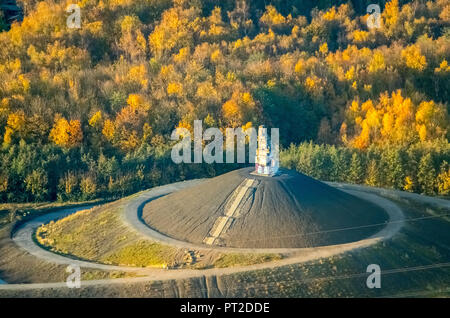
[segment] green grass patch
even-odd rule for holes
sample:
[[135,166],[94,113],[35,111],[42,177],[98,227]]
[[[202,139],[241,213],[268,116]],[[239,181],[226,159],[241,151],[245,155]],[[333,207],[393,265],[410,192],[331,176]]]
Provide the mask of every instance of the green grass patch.
[[157,243],[141,240],[135,243],[124,247],[108,256],[103,259],[105,263],[112,263],[127,266],[150,267],[156,267],[165,268],[169,266],[173,266],[176,261],[176,257],[177,249]]

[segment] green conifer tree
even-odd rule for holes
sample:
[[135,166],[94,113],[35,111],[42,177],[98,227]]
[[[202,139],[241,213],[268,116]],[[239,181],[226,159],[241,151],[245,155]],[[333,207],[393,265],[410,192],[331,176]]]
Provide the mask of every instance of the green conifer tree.
[[419,164],[418,173],[418,180],[421,190],[421,192],[429,195],[431,194],[435,194],[435,189],[436,171],[433,165],[432,155],[428,153],[422,157]]

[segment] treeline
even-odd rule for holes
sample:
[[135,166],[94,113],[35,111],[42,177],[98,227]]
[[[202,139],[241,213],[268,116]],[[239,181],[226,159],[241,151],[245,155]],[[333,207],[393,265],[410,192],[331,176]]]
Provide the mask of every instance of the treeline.
[[371,146],[365,151],[330,145],[316,145],[312,143],[302,143],[298,146],[292,145],[287,149],[282,151],[280,155],[282,166],[299,171],[313,177],[321,180],[359,184],[364,184],[369,186],[382,187],[433,195],[437,194],[446,196],[450,195],[450,146],[446,141],[442,142],[437,141],[426,145],[418,144],[407,146]]
[[[38,146],[22,142],[1,151],[1,171],[8,171],[8,175],[0,174],[0,202],[64,201],[77,201],[98,198],[118,198],[148,188],[164,184],[196,178],[211,177],[244,166],[235,164],[174,164],[170,157],[170,147],[163,145],[142,148],[125,156],[104,153],[94,156],[86,148],[65,149],[52,145]],[[425,145],[421,143],[408,146],[371,146],[365,151],[341,146],[319,145],[309,142],[293,145],[281,151],[280,156],[282,167],[296,170],[321,180],[351,183],[390,188],[432,195],[450,195],[450,145],[445,141],[438,141]]]
[[154,186],[191,179],[212,177],[243,166],[231,164],[174,164],[170,156],[171,148],[166,145],[159,145],[155,147],[144,147],[126,155],[102,153],[95,155],[85,147],[66,149],[50,144],[42,146],[27,143],[23,141],[0,152],[0,202],[62,201],[80,201],[98,198],[107,198],[112,199],[122,197]]

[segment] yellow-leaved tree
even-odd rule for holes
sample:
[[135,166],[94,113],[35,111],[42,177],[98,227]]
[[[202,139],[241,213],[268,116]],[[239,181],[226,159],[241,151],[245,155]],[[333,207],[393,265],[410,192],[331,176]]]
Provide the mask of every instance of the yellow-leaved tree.
[[419,140],[422,141],[433,140],[445,137],[448,125],[448,116],[443,105],[430,101],[423,101],[417,107],[410,98],[403,97],[402,92],[399,90],[390,95],[386,93],[381,94],[379,99],[376,105],[371,99],[361,104],[357,99],[353,101],[347,110],[347,117],[345,123],[345,129],[342,129],[341,136],[350,146],[360,149],[364,149],[373,144],[389,143],[396,144],[402,144]]
[[77,146],[81,144],[83,137],[83,133],[81,127],[81,122],[78,120],[71,120],[69,121],[60,115],[58,113],[55,117],[54,125],[50,132],[50,138],[55,144],[60,146],[69,148]]

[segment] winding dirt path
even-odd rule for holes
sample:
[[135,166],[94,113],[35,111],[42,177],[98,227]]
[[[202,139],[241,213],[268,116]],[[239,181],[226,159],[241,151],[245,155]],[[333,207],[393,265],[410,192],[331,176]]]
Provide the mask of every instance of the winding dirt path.
[[[48,214],[34,219],[22,225],[13,235],[13,239],[19,246],[35,256],[58,264],[77,265],[83,268],[92,268],[104,270],[115,270],[138,273],[145,276],[139,277],[81,281],[83,286],[129,283],[148,281],[155,281],[224,275],[270,268],[311,261],[351,251],[369,246],[390,238],[396,234],[402,226],[404,221],[404,216],[400,208],[391,201],[369,192],[368,188],[360,186],[333,185],[343,190],[379,205],[389,214],[389,221],[385,227],[377,233],[366,239],[350,243],[312,248],[278,249],[255,249],[215,248],[223,251],[240,252],[282,253],[291,252],[293,256],[270,262],[247,266],[241,266],[226,268],[217,268],[202,270],[180,269],[171,270],[114,266],[73,259],[69,257],[53,253],[37,245],[33,239],[33,234],[39,226],[50,221],[62,218],[84,208],[73,208]],[[195,245],[170,238],[150,228],[142,222],[140,218],[143,206],[151,200],[186,187],[197,184],[203,180],[194,180],[181,182],[155,188],[141,193],[132,198],[124,210],[123,221],[142,235],[152,240],[185,248],[205,249],[209,247]],[[0,285],[0,289],[15,290],[21,290],[37,288],[49,288],[66,287],[65,281],[60,283],[12,284]],[[439,203],[447,207],[449,201],[437,199]],[[427,201],[434,198],[425,197]]]
[[369,187],[358,185],[341,183],[331,182],[324,182],[329,185],[343,190],[353,190],[360,191],[377,194],[394,199],[405,199],[415,201],[423,204],[427,204],[442,208],[450,209],[450,200],[435,197],[431,197],[415,193],[406,192],[397,190],[380,188],[376,187]]
[[[200,250],[215,248],[214,250],[226,253],[271,253],[288,254],[292,253],[304,255],[314,255],[310,252],[325,251],[337,251],[333,255],[341,253],[355,248],[367,246],[373,244],[382,239],[388,239],[394,235],[401,227],[401,222],[404,218],[403,214],[400,208],[390,201],[374,194],[363,192],[354,188],[348,189],[346,185],[340,186],[342,190],[378,205],[388,213],[389,217],[389,222],[386,227],[379,232],[366,239],[350,243],[310,248],[235,248],[215,246],[213,247],[186,242],[170,237],[155,230],[143,222],[141,216],[143,207],[152,200],[172,192],[178,190],[197,184],[202,181],[194,180],[192,181],[177,183],[166,186],[156,188],[145,192],[130,201],[124,210],[123,219],[125,223],[131,228],[139,232],[143,237],[163,244],[167,244],[181,248]],[[306,261],[317,259],[317,258],[301,260]],[[346,231],[351,229],[342,229]]]

